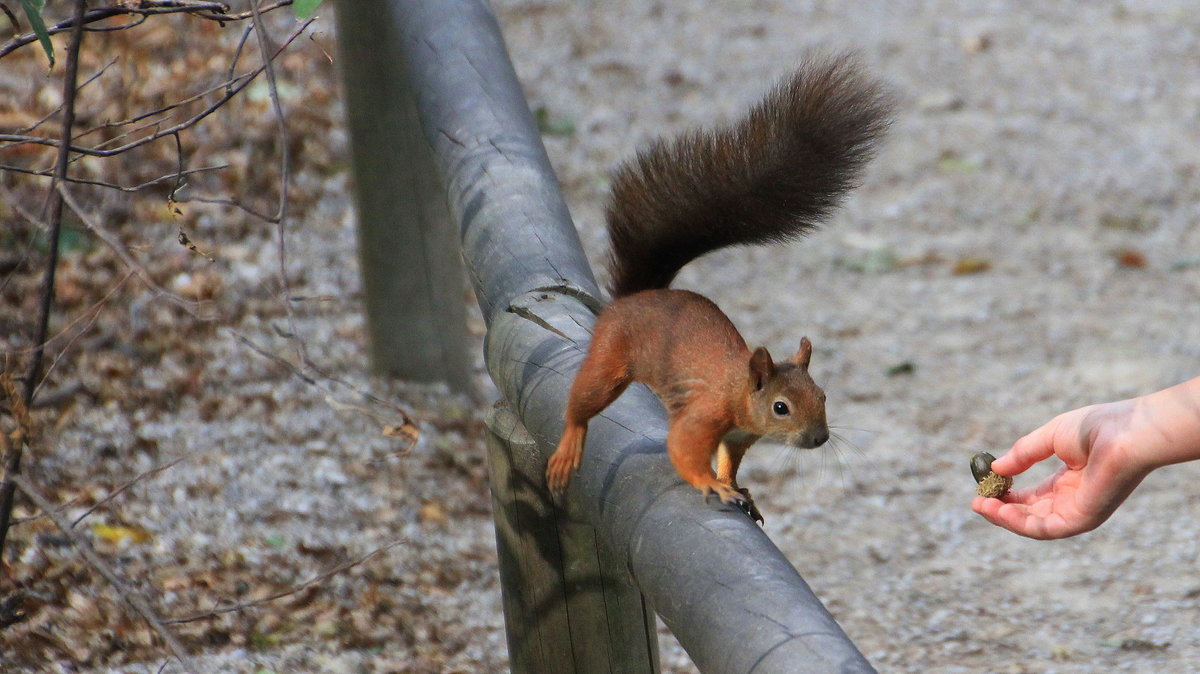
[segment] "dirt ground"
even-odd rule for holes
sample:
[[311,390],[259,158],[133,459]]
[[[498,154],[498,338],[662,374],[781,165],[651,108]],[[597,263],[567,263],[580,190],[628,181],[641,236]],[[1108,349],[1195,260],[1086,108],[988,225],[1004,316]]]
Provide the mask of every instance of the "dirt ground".
[[[712,296],[751,341],[783,354],[807,334],[816,346],[812,367],[840,439],[816,453],[757,446],[741,469],[777,543],[871,662],[882,672],[1185,672],[1200,663],[1200,464],[1154,472],[1110,521],[1094,532],[1061,542],[1033,542],[995,528],[972,513],[969,457],[981,449],[997,453],[1062,410],[1155,390],[1200,375],[1200,14],[1185,0],[1138,3],[675,1],[496,0],[495,4],[526,94],[545,122],[546,142],[589,256],[602,261],[606,172],[646,139],[736,115],[810,49],[854,49],[902,101],[886,145],[851,198],[825,229],[796,246],[723,251],[686,268],[677,284]],[[182,457],[182,463],[146,477],[85,521],[101,553],[167,616],[179,617],[280,592],[380,549],[377,555],[273,603],[176,627],[204,671],[489,672],[507,669],[478,403],[375,378],[367,370],[341,114],[335,95],[318,105],[295,95],[316,167],[298,158],[296,223],[287,240],[292,295],[322,299],[296,303],[295,330],[326,377],[313,387],[242,341],[297,363],[290,326],[272,290],[277,261],[272,228],[202,204],[187,207],[188,226],[216,260],[210,264],[178,248],[175,223],[157,211],[134,215],[120,230],[164,286],[184,292],[208,278],[212,312],[200,322],[131,285],[95,321],[49,386],[84,385],[71,404],[40,412],[46,444],[26,462],[27,472],[74,517],[133,477]],[[146,629],[42,517],[16,527],[3,594],[22,588],[37,598],[28,621],[0,631],[0,670],[157,672],[165,657]],[[115,287],[121,266],[87,246],[67,256],[67,278],[91,279],[57,319],[65,326]],[[366,390],[409,411],[421,425],[422,441],[411,451],[381,431],[397,410],[363,401]],[[290,86],[336,90],[336,70],[307,45]],[[21,351],[18,298],[7,292],[5,354]],[[686,655],[663,630],[663,671],[694,672]],[[316,42],[331,50],[332,22],[324,21]],[[1047,466],[1017,480],[1027,486],[1054,469]],[[103,526],[130,528],[147,535],[122,538]],[[492,396],[480,368],[482,399]]]

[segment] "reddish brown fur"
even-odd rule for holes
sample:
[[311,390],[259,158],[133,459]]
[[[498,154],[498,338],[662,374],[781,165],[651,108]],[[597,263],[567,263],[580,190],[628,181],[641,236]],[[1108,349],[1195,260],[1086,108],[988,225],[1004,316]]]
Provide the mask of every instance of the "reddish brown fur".
[[[811,348],[806,338],[795,358],[776,364],[761,346],[752,354],[738,331],[720,309],[705,297],[687,290],[648,290],[614,301],[598,318],[589,352],[571,388],[563,437],[547,468],[547,481],[552,490],[561,491],[568,485],[572,471],[579,466],[588,421],[611,403],[633,380],[647,384],[663,401],[669,413],[668,454],[681,477],[701,491],[717,493],[724,502],[749,500],[736,484],[736,472],[746,448],[764,436],[804,447],[818,447],[828,436],[823,393],[806,372]],[[771,410],[776,402],[786,403],[791,413],[782,417]],[[723,446],[718,462],[719,473],[713,472],[712,459]]]

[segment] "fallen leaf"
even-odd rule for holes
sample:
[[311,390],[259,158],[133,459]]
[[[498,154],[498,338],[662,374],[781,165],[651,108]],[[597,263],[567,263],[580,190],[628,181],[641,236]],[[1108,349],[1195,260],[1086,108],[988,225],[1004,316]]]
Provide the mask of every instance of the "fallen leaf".
[[448,516],[444,508],[439,504],[435,502],[427,502],[420,508],[420,516],[423,521],[440,526],[448,523]]
[[1114,256],[1120,266],[1128,268],[1137,269],[1143,268],[1147,266],[1147,260],[1144,254],[1136,249],[1128,248],[1124,248],[1113,252]]
[[143,544],[149,542],[152,538],[150,533],[143,529],[136,527],[116,525],[94,524],[91,528],[92,533],[102,539],[115,544],[118,544],[127,539],[136,544]]
[[951,271],[955,275],[966,275],[982,273],[990,269],[990,260],[980,257],[967,257],[956,261]]

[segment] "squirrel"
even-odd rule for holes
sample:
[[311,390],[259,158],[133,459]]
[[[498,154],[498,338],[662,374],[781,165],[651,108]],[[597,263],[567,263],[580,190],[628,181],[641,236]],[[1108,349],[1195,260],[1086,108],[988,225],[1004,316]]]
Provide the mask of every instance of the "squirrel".
[[613,301],[598,315],[588,353],[571,386],[561,442],[547,464],[546,479],[551,492],[562,493],[581,462],[588,421],[611,403],[634,381],[648,385],[662,401],[669,415],[667,453],[680,476],[707,496],[713,493],[762,522],[748,490],[737,486],[736,473],[746,450],[761,437],[812,450],[829,440],[824,393],[808,373],[813,345],[804,337],[795,356],[777,363],[763,346],[751,351],[731,320],[710,300],[698,293],[668,287],[682,266],[709,252],[734,245],[787,242],[809,233],[837,206],[843,194],[854,187],[889,124],[893,102],[880,84],[863,75],[851,55],[811,58],[774,88],[738,122],[710,130],[690,131],[671,141],[657,140],[615,171],[605,217],[611,245],[609,264]]

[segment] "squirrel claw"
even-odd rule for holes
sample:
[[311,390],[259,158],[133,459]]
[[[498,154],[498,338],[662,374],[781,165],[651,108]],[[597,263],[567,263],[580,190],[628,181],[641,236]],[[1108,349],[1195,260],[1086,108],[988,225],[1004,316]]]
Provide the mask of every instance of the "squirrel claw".
[[569,462],[570,458],[555,454],[549,461],[546,473],[546,479],[547,487],[552,494],[561,495],[566,489],[570,481],[573,468]]
[[710,486],[702,488],[706,504],[710,494],[716,494],[722,503],[733,505],[761,526],[764,521],[762,516],[754,504],[746,488],[736,489],[722,484],[716,487]]
[[736,504],[747,516],[751,518],[761,527],[764,525],[765,521],[761,513],[757,508],[754,503],[747,488],[741,488],[736,491],[743,496],[744,500],[737,501]]

